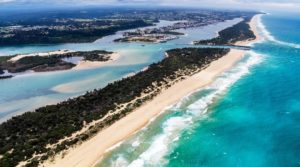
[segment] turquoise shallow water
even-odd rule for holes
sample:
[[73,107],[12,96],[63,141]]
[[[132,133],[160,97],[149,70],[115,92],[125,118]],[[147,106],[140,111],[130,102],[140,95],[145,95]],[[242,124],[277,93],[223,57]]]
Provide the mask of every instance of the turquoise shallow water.
[[118,145],[103,158],[99,166],[147,166],[194,167],[198,166],[221,167],[230,167],[237,166],[258,167],[275,166],[282,167],[300,166],[300,123],[300,77],[299,73],[300,63],[300,38],[299,34],[300,26],[300,19],[296,17],[287,17],[290,15],[272,15],[262,16],[261,33],[267,39],[254,45],[254,50],[250,52],[233,68],[220,76],[212,85],[185,98],[178,104],[172,107],[139,132],[129,139]]
[[[188,47],[193,40],[205,39],[215,37],[219,31],[240,21],[242,19],[236,19],[204,27],[185,30],[180,30],[187,33],[187,35],[175,40],[161,44],[148,44],[142,45],[142,43],[115,43],[113,40],[120,37],[123,32],[119,32],[114,35],[108,36],[98,40],[93,43],[69,44],[47,45],[32,45],[20,46],[0,47],[0,55],[7,55],[42,52],[52,51],[61,49],[78,50],[89,50],[102,49],[117,52],[122,56],[117,60],[108,66],[93,69],[76,71],[72,70],[60,72],[36,73],[30,73],[19,75],[11,79],[5,80],[0,80],[0,122],[14,115],[29,111],[47,104],[54,104],[72,97],[80,95],[89,90],[106,86],[107,84],[133,73],[141,70],[154,62],[157,62],[163,59],[165,51],[173,48]],[[68,87],[68,90],[63,92],[57,92],[54,88],[58,86]],[[162,21],[155,27],[158,27],[172,24],[174,22],[166,21]]]

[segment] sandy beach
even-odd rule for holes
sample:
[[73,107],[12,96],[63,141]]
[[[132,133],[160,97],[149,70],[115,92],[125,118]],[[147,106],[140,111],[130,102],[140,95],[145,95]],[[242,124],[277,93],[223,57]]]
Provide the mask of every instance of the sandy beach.
[[[51,89],[52,90],[56,92],[63,93],[70,93],[79,92],[83,91],[79,88],[81,87],[81,88],[88,84],[93,83],[93,81],[96,79],[92,79],[87,81],[86,80],[82,80],[69,83],[66,83],[59,85],[56,86]],[[96,68],[101,67],[106,65],[110,65],[113,62],[120,58],[120,54],[118,53],[114,53],[110,55],[110,60],[104,62],[98,61],[93,62],[91,61],[81,61],[73,68],[70,70],[82,70]]]
[[258,28],[258,22],[259,16],[260,18],[262,14],[257,14],[259,15],[255,15],[252,19],[249,24],[251,28],[251,29],[255,35],[256,37],[256,39],[252,40],[240,41],[235,44],[237,45],[244,46],[248,46],[261,40],[262,40],[261,36],[259,35]]
[[48,56],[60,54],[64,54],[73,52],[75,51],[65,50],[59,50],[57,51],[47,52],[43,53],[39,53],[25,54],[18,55],[14,57],[9,60],[10,61],[14,62],[17,61],[22,58],[32,56]]
[[[157,116],[164,111],[167,107],[172,105],[179,101],[184,97],[191,93],[192,93],[201,88],[210,84],[219,75],[230,68],[245,55],[245,51],[231,49],[227,55],[213,62],[206,69],[175,84],[161,93],[152,100],[148,102],[111,126],[101,131],[94,137],[73,149],[69,150],[63,159],[58,156],[56,157],[54,162],[47,162],[42,166],[49,166],[60,167],[64,166],[75,167],[85,167],[94,166],[109,149],[118,143],[124,140],[143,127],[153,118]],[[259,40],[256,23],[259,16],[255,16],[251,21],[251,28],[257,37],[255,40],[238,42],[237,45],[248,45]]]
[[[118,53],[113,53],[108,56],[110,56],[110,60],[104,62],[102,61],[85,61],[83,60],[78,62],[78,64],[71,70],[78,70],[94,68],[100,67],[105,65],[112,64],[110,63],[116,60],[120,57],[120,54]],[[14,57],[13,57],[8,61],[14,62],[20,60],[21,58],[35,56],[40,56],[42,57],[54,55],[59,55],[69,53],[71,53],[75,51],[65,50],[59,50],[57,51],[48,52],[42,53],[38,53],[26,54],[18,55]]]
[[71,69],[74,70],[78,70],[87,69],[99,67],[111,64],[113,61],[117,60],[120,56],[120,54],[118,53],[112,53],[112,54],[108,56],[110,56],[110,60],[104,62],[100,61],[93,61],[95,62],[89,61],[81,61],[73,68]]

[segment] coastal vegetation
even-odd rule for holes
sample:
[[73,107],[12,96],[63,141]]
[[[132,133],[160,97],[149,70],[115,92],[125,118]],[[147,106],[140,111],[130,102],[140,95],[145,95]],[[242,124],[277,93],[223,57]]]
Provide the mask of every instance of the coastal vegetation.
[[215,38],[207,40],[195,41],[194,44],[199,45],[233,45],[238,41],[248,40],[255,39],[255,36],[253,32],[251,31],[249,23],[252,17],[245,17],[244,20],[237,24],[231,27],[225,29],[219,32],[219,36]]
[[[90,91],[83,95],[60,103],[56,105],[50,105],[37,109],[33,112],[27,112],[21,115],[13,117],[0,125],[0,166],[7,167],[15,166],[22,162],[27,166],[36,166],[41,162],[48,159],[61,152],[94,136],[97,132],[119,120],[147,101],[152,99],[162,91],[179,81],[204,69],[212,62],[220,58],[229,52],[229,49],[206,48],[185,48],[181,49],[175,49],[167,51],[168,57],[157,63],[150,65],[148,69],[140,72],[133,76],[114,82],[99,90]],[[214,43],[222,43],[229,44],[234,41],[247,40],[253,38],[247,25],[246,25],[250,18],[238,24],[241,24],[225,30],[219,35],[225,40],[215,38]],[[91,56],[86,59],[98,59],[98,57]],[[26,63],[29,61],[25,59],[20,62]],[[55,59],[50,61],[57,63]],[[79,131],[86,128],[83,132]],[[37,61],[46,61],[40,59]]]
[[[179,35],[184,35],[183,33],[177,32],[175,30],[195,27],[199,27],[209,24],[207,23],[213,24],[215,20],[211,18],[205,21],[197,19],[184,21],[179,21],[171,25],[158,28],[154,28],[136,29],[138,30],[123,33],[123,37],[118,39],[113,40],[116,42],[142,42],[159,43],[168,42],[166,41],[177,39]],[[248,13],[244,15],[242,14],[239,16],[245,20],[232,27],[226,29],[220,32],[218,37],[208,40],[197,41],[193,44],[214,45],[233,45],[236,41],[255,38],[254,34],[250,29],[250,27],[248,23],[254,14],[252,13]],[[221,19],[225,18],[230,19],[227,15],[220,17]]]
[[185,35],[185,34],[181,32],[171,31],[167,31],[162,34],[173,35]]
[[[84,61],[106,61],[110,60],[110,54],[114,53],[102,50],[95,50],[93,51],[88,51],[68,52],[60,54],[54,54],[46,56],[32,55],[34,56],[25,56],[15,61],[10,60],[16,56],[8,56],[0,57],[0,73],[1,75],[1,71],[6,70],[10,73],[16,73],[23,72],[28,70],[32,70],[36,72],[43,72],[50,71],[65,70],[70,69],[76,66],[76,64],[64,61],[64,58],[81,57],[82,57]],[[6,76],[6,77],[2,79],[9,78],[9,77]]]
[[0,56],[0,63],[2,63],[7,61],[14,57],[15,56]]
[[[110,9],[104,8],[100,10],[86,9],[84,12],[80,10],[71,10],[69,11],[63,10],[47,12],[35,11],[39,14],[33,14],[33,11],[27,13],[11,14],[9,18],[4,14],[0,14],[0,46],[28,44],[43,44],[66,43],[92,42],[102,37],[116,33],[117,31],[138,28],[152,25],[160,20],[179,21],[179,22],[171,26],[166,26],[158,30],[151,31],[158,33],[163,29],[164,34],[173,35],[182,35],[173,31],[177,29],[199,27],[241,17],[249,17],[255,13],[249,12],[225,11],[190,9],[144,9],[142,10],[133,8],[119,9]],[[185,20],[185,22],[180,21]]]
[[113,41],[116,42],[138,42],[155,43],[162,43],[172,40],[179,38],[175,36],[160,35],[157,35],[153,36],[136,36],[120,38]]
[[82,21],[78,21],[70,20],[64,21],[65,25],[58,26],[45,26],[23,27],[24,26],[4,29],[2,33],[0,28],[0,46],[7,45],[33,44],[42,44],[65,43],[76,43],[91,42],[105,36],[114,34],[118,31],[130,29],[153,25],[152,21],[142,20],[138,19],[138,20],[99,20]]
[[3,79],[8,79],[14,77],[11,75],[6,75],[4,76],[0,76],[0,80]]
[[142,42],[159,43],[163,43],[168,41],[171,40],[177,39],[179,35],[184,35],[184,33],[173,31],[174,30],[182,28],[182,27],[187,28],[190,26],[192,26],[192,24],[190,25],[186,23],[181,23],[179,22],[172,25],[167,26],[158,28],[153,28],[137,29],[136,31],[132,31],[123,33],[123,37],[118,39],[115,39],[114,42]]
[[71,63],[65,62],[58,58],[50,56],[49,57],[41,56],[29,56],[20,59],[14,62],[8,61],[4,63],[1,63],[1,67],[8,70],[11,73],[16,73],[23,72],[28,70],[32,70],[36,72],[50,71],[59,70],[69,69],[75,66],[75,65]]
[[[195,74],[208,66],[211,62],[220,58],[229,52],[229,49],[215,49],[186,48],[182,49],[175,49],[167,51],[169,56],[160,62],[150,65],[148,69],[140,72],[133,76],[115,82],[108,85],[102,89],[89,92],[79,97],[71,99],[61,103],[40,108],[32,112],[28,112],[20,116],[16,116],[0,125],[0,166],[6,167],[15,166],[21,162],[26,161],[27,166],[37,166],[41,161],[46,160],[58,153],[93,136],[99,131],[125,116],[138,107],[175,83],[183,79],[187,76]],[[77,134],[74,138],[70,135],[80,130],[90,123],[101,119],[97,124],[89,127],[87,131]]]
[[114,53],[112,52],[101,50],[94,50],[96,51],[83,52],[81,51],[68,53],[61,55],[64,57],[83,57],[83,60],[88,61],[106,61],[110,60],[110,56],[109,55]]

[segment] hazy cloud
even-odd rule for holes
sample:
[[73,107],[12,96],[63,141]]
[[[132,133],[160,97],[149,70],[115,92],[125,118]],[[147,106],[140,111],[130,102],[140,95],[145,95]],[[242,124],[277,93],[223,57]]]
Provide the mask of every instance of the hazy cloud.
[[6,3],[14,1],[15,0],[0,0],[0,3]]
[[300,0],[50,0],[52,1],[46,0],[0,0],[0,3],[15,4],[13,3],[22,4],[22,3],[29,4],[47,4],[51,3],[56,4],[76,4],[80,5],[84,4],[89,5],[97,4],[97,5],[101,4],[122,5],[134,4],[143,5],[143,4],[148,5],[161,5],[182,6],[205,7],[210,6],[215,7],[238,8],[249,8],[256,9],[273,8],[284,9],[288,8],[300,10]]

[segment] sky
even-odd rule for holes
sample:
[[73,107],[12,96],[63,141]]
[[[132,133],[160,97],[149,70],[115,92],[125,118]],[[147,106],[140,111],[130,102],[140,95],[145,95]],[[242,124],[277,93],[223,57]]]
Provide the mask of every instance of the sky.
[[188,6],[199,7],[213,7],[218,8],[241,9],[253,9],[262,11],[271,9],[274,10],[285,10],[290,11],[288,10],[300,11],[300,0],[0,0],[0,6],[7,6],[16,4],[21,5],[25,4],[28,5],[40,5],[47,4],[68,5],[72,4],[81,5],[119,5],[117,6],[124,5],[138,5],[143,6],[143,5],[147,6],[155,4],[161,6],[177,6],[184,7]]

